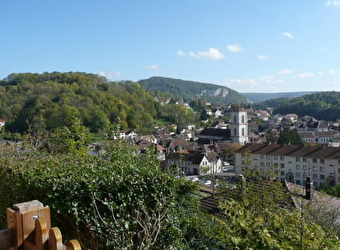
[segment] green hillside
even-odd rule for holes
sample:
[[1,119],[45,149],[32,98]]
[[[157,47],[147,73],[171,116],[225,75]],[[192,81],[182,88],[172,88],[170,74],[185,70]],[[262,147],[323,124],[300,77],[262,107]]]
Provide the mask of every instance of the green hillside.
[[286,114],[290,113],[294,113],[300,116],[304,116],[307,115],[315,117],[317,119],[329,121],[335,121],[340,119],[340,92],[331,91],[333,92],[320,92],[316,93],[295,98],[283,98],[268,100],[264,103],[265,105],[273,108],[274,113]]
[[156,104],[153,97],[143,88],[137,83],[129,81],[119,82],[109,82],[103,77],[97,75],[77,72],[59,73],[61,72],[55,72],[51,73],[35,74],[29,73],[11,74],[7,78],[0,82],[0,118],[6,121],[6,131],[23,133],[30,129],[42,131],[48,131],[61,126],[69,126],[76,119],[80,119],[82,122],[90,131],[95,132],[101,131],[111,124],[119,124],[122,129],[132,128],[130,129],[140,130],[152,127],[154,118],[159,111],[156,110]]
[[169,96],[177,99],[181,99],[189,101],[198,98],[216,104],[241,103],[246,103],[246,98],[242,95],[234,90],[223,86],[213,84],[190,81],[170,78],[160,77],[151,77],[151,78],[139,81],[139,84],[144,87],[147,91],[151,91],[156,93],[165,93]]

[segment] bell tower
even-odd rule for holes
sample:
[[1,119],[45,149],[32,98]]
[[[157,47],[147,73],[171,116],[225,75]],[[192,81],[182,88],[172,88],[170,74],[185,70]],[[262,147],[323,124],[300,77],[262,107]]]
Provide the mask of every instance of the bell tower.
[[232,142],[237,142],[241,144],[242,145],[246,144],[248,141],[248,124],[247,113],[245,110],[241,109],[237,109],[230,112],[231,125],[231,129],[230,134],[231,132],[231,138]]

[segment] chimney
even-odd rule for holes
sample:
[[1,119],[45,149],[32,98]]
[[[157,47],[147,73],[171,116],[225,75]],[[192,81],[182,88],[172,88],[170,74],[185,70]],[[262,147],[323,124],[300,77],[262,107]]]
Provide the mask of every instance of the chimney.
[[305,199],[310,200],[312,200],[313,196],[313,183],[310,177],[307,177],[305,183]]

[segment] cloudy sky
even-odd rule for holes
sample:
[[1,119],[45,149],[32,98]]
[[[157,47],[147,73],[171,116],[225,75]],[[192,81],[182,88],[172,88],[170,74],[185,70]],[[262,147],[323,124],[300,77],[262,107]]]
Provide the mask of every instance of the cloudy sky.
[[0,0],[0,80],[11,73],[28,72],[39,73],[57,71],[63,72],[78,71],[103,75],[112,80],[131,80],[136,81],[154,76],[162,76],[180,79],[212,83],[226,86],[240,92],[276,92],[340,90],[340,0],[208,0],[60,0],[56,1],[36,0]]

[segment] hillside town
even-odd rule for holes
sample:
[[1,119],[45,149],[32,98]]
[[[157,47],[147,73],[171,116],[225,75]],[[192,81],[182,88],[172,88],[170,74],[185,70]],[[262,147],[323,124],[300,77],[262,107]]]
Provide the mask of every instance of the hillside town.
[[[272,115],[270,109],[266,110],[248,109],[239,108],[235,109],[229,107],[224,109],[220,108],[213,109],[207,108],[206,112],[214,120],[210,127],[197,127],[193,124],[185,124],[180,131],[175,123],[162,128],[157,128],[156,132],[151,135],[138,135],[132,131],[115,133],[115,138],[127,140],[136,144],[142,152],[150,148],[154,149],[164,171],[169,171],[195,181],[199,177],[212,175],[233,176],[244,174],[246,170],[256,170],[262,172],[271,169],[280,180],[286,180],[299,185],[303,185],[306,178],[311,177],[316,187],[326,182],[332,186],[340,183],[340,142],[339,123],[321,121],[309,116],[300,117],[296,114]],[[274,136],[277,140],[284,129],[297,132],[301,141],[301,145],[280,145],[270,141],[269,134]],[[184,105],[190,108],[188,103],[177,102],[178,105]],[[245,159],[247,153],[249,159]]]

